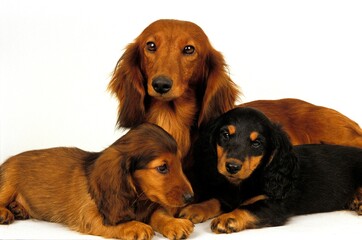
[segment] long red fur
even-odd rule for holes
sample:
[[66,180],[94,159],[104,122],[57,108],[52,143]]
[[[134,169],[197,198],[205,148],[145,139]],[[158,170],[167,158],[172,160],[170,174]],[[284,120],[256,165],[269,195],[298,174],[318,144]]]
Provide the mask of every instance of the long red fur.
[[[126,48],[116,67],[108,89],[119,99],[118,126],[128,128],[144,122],[149,122],[159,125],[171,134],[177,141],[181,154],[185,159],[192,142],[192,137],[201,125],[218,116],[224,112],[233,108],[239,92],[237,87],[230,78],[222,54],[214,49],[202,29],[192,22],[173,20],[160,20],[151,24],[130,44]],[[166,94],[161,95],[153,91],[151,85],[153,79],[160,76],[165,76],[172,80],[173,84],[172,89]],[[153,54],[147,50],[147,45],[150,41],[154,42],[158,48]],[[192,46],[196,49],[193,54],[187,55],[182,52],[185,46]],[[185,160],[184,165],[189,164]]]

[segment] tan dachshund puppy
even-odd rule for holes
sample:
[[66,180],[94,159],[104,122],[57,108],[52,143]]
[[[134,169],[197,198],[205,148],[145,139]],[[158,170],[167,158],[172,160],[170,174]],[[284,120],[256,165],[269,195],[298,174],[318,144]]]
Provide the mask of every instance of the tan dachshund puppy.
[[174,208],[182,207],[193,200],[193,191],[182,170],[180,156],[175,140],[166,131],[155,125],[146,123],[132,129],[109,147],[101,152],[87,152],[77,148],[55,148],[25,152],[10,158],[0,166],[0,224],[10,224],[16,218],[27,218],[27,212],[32,218],[65,224],[72,229],[83,233],[102,236],[108,238],[133,239],[151,239],[155,230],[167,237],[173,239],[180,239],[188,236],[193,230],[193,225],[189,220],[177,219],[172,216]]

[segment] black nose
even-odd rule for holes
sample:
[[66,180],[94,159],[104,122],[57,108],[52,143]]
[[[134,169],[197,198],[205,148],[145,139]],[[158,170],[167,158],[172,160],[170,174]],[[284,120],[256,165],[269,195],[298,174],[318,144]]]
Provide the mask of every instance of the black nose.
[[184,203],[188,204],[189,203],[193,202],[194,198],[193,194],[191,193],[185,193],[183,196]]
[[238,172],[239,170],[240,172],[241,166],[241,165],[234,163],[229,163],[227,162],[225,166],[226,166],[226,170],[231,174],[234,174]]
[[157,93],[163,94],[168,92],[172,87],[173,82],[167,77],[163,76],[159,76],[159,77],[154,78],[152,82],[152,86]]

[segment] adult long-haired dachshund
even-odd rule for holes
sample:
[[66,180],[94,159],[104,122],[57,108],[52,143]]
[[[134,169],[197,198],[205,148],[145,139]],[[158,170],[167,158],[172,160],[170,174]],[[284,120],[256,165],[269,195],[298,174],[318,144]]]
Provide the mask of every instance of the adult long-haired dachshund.
[[276,226],[285,224],[289,217],[296,215],[339,210],[348,208],[356,193],[358,188],[362,186],[362,148],[335,145],[319,144],[292,146],[287,134],[280,126],[272,122],[261,112],[255,109],[246,107],[233,109],[212,122],[202,133],[196,144],[195,153],[195,170],[198,174],[198,178],[194,187],[194,191],[200,193],[203,198],[208,201],[184,209],[181,215],[187,218],[202,218],[217,210],[221,214],[211,222],[211,228],[216,233],[227,233],[236,232],[249,228],[257,228],[269,226]]
[[10,158],[0,166],[0,224],[9,224],[16,218],[27,218],[26,214],[37,219],[65,224],[70,228],[83,233],[102,236],[108,238],[135,239],[149,239],[153,236],[154,230],[171,239],[180,239],[188,236],[193,231],[193,224],[189,221],[173,218],[173,208],[178,208],[192,201],[193,193],[191,186],[182,171],[180,156],[175,140],[166,132],[156,125],[146,123],[132,129],[110,146],[101,152],[88,152],[75,148],[55,148],[25,152]]
[[[199,26],[192,22],[176,20],[162,19],[152,23],[130,44],[126,48],[118,62],[109,85],[110,92],[115,95],[119,102],[118,126],[127,128],[135,126],[143,122],[149,122],[159,125],[171,134],[176,140],[182,154],[184,168],[192,164],[192,160],[187,155],[200,126],[234,107],[240,92],[229,76],[225,60],[221,53],[213,48],[207,36]],[[362,147],[362,132],[357,124],[340,113],[330,109],[313,105],[297,99],[284,99],[279,101],[263,100],[244,104],[260,109],[275,121],[283,125],[290,136],[293,143],[318,143],[325,142],[339,144],[345,144]]]
[[209,120],[233,108],[239,92],[236,85],[231,80],[226,70],[226,66],[223,56],[213,48],[203,30],[198,26],[191,22],[175,20],[159,20],[152,23],[130,44],[126,48],[116,67],[108,89],[119,99],[119,110],[118,123],[120,127],[132,127],[144,122],[149,122],[159,125],[167,131],[175,138],[183,157],[187,156],[191,143],[191,136],[200,124]]

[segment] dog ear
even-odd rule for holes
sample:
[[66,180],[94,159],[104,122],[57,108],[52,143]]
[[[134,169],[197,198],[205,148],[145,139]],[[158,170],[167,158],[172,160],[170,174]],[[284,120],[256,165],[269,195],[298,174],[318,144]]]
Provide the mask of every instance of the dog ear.
[[103,217],[103,223],[106,225],[116,225],[123,222],[135,219],[134,207],[132,205],[136,197],[136,190],[130,173],[131,159],[123,159],[119,152],[112,148],[108,148],[97,158],[89,175],[90,192],[97,205],[99,211]]
[[298,173],[299,167],[297,158],[293,151],[292,145],[286,132],[282,130],[280,126],[272,123],[271,145],[271,155],[267,166],[266,167],[264,175],[265,186],[265,190],[267,194],[275,199],[282,199],[288,196],[288,195],[294,188],[294,183]]
[[118,126],[128,128],[138,125],[144,121],[145,109],[144,103],[145,99],[144,78],[141,70],[140,59],[141,58],[139,50],[138,43],[135,42],[128,45],[124,53],[119,60],[114,71],[112,78],[108,86],[108,90],[114,95],[116,96],[119,102],[118,117]]
[[202,104],[199,117],[198,124],[199,126],[204,123],[210,120],[219,116],[225,112],[235,107],[235,102],[239,94],[239,91],[235,83],[231,80],[226,71],[226,64],[222,54],[214,49],[211,50],[206,58],[204,69],[204,79],[203,88],[201,91],[201,102]]

